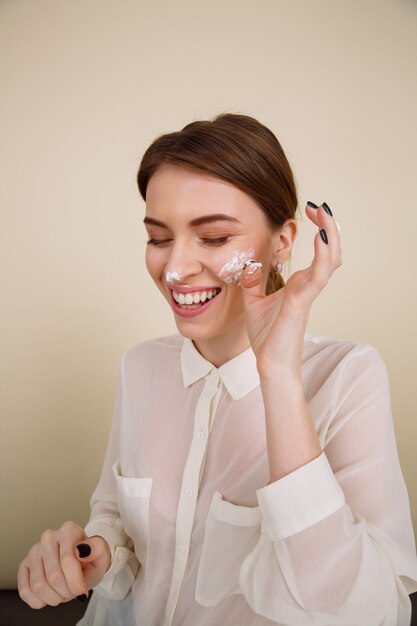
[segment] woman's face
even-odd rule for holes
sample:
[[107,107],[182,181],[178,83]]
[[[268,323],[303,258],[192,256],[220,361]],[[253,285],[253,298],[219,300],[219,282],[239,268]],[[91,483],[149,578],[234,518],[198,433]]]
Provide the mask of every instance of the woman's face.
[[[271,232],[263,212],[252,198],[230,183],[177,166],[166,165],[150,178],[147,189],[145,225],[150,239],[146,247],[146,266],[152,278],[172,308],[179,332],[188,338],[206,340],[236,332],[245,326],[242,289],[236,276],[231,283],[231,274],[224,271],[227,264],[234,260],[252,258],[263,265],[263,290],[264,294],[271,262],[275,262],[278,239]],[[193,311],[183,309],[174,301],[174,293],[189,291],[201,293],[200,303]],[[202,291],[222,290],[210,300],[206,299],[200,310]],[[216,214],[223,214],[226,218],[209,221],[205,219]]]

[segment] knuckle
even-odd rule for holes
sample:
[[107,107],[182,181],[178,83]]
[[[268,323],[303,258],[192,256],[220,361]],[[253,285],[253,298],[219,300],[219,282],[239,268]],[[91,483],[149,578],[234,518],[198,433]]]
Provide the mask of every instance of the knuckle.
[[56,532],[50,529],[46,529],[41,535],[41,542],[46,542],[50,541],[55,533]]
[[74,557],[71,553],[67,552],[62,555],[61,556],[60,560],[62,567],[66,568],[70,566],[74,563]]
[[74,522],[70,520],[65,522],[64,522],[61,528],[64,532],[72,533],[74,532],[78,532],[79,530],[79,526]]
[[37,595],[43,591],[45,586],[43,581],[37,580],[35,580],[32,584],[32,588],[33,592]]
[[40,547],[39,543],[36,543],[29,549],[28,556],[29,559],[32,560],[38,557],[40,553]]
[[47,573],[46,577],[49,584],[54,587],[58,585],[63,581],[63,577],[60,571],[58,570],[52,570],[51,572]]

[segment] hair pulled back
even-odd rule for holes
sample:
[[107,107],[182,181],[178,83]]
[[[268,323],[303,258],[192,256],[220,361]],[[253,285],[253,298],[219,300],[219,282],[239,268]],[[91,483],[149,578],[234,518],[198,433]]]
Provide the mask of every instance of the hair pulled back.
[[[137,182],[141,196],[146,202],[146,191],[150,178],[165,164],[171,164],[207,174],[233,184],[254,199],[265,214],[268,223],[273,231],[281,227],[287,219],[294,218],[298,203],[296,187],[291,167],[277,138],[268,128],[252,117],[240,114],[223,113],[210,120],[202,120],[189,123],[182,130],[158,136],[147,149],[142,158],[137,176]],[[285,284],[281,274],[271,268],[266,287],[266,296],[277,291]]]

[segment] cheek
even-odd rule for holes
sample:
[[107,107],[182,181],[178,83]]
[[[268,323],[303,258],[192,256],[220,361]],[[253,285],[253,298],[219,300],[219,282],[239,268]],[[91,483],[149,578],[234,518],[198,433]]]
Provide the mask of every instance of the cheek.
[[251,248],[242,250],[236,249],[231,253],[226,261],[219,269],[216,276],[225,283],[228,284],[238,283],[246,261],[253,260],[255,256],[255,250],[252,246]]
[[148,246],[145,253],[145,264],[148,272],[154,279],[158,275],[159,271],[159,267],[161,262],[159,258],[158,259],[158,254],[155,254],[156,251],[152,249]]

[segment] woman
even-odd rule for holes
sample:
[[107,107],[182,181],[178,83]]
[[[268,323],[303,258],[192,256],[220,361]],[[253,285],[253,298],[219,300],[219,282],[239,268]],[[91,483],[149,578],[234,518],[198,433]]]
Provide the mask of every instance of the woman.
[[391,413],[387,370],[378,350],[366,344],[332,339],[305,332],[310,308],[342,261],[339,230],[328,205],[308,202],[305,211],[317,228],[312,265],[291,275],[285,285],[281,273],[297,233],[297,193],[290,165],[275,135],[256,120],[245,115],[223,114],[210,121],[195,121],[179,131],[158,137],[144,154],[138,174],[139,189],[146,203],[145,225],[149,235],[145,266],[174,313],[178,333],[138,344],[123,355],[114,417],[101,477],[91,500],[91,518],[85,530],[70,521],[56,531],[46,531],[21,564],[18,576],[20,596],[34,608],[57,604],[95,589],[83,623],[149,626],[226,626],[303,625],[409,626],[411,614],[410,594],[417,589],[417,563],[408,496],[398,457]]

